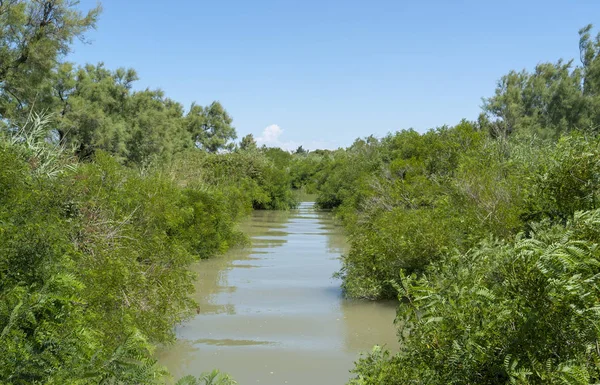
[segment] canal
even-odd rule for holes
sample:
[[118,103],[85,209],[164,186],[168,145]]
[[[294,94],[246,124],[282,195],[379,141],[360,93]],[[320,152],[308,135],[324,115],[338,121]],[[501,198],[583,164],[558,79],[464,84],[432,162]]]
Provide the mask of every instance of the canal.
[[345,384],[351,377],[349,371],[361,352],[370,351],[374,344],[385,345],[393,350],[398,346],[394,326],[395,304],[345,300],[340,290],[340,281],[331,277],[340,267],[339,257],[348,250],[342,227],[336,225],[330,213],[316,211],[311,202],[304,202],[297,209],[289,211],[256,211],[240,227],[251,239],[251,246],[232,249],[224,256],[200,262],[193,267],[200,277],[196,283],[195,299],[199,304],[198,315],[177,329],[178,343],[158,351],[159,362],[167,367],[176,378],[189,374],[196,375],[216,368],[231,375],[240,384],[299,384]]

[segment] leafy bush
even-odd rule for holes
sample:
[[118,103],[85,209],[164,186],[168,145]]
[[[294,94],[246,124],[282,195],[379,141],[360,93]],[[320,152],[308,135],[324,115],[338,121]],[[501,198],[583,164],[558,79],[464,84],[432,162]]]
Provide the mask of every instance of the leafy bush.
[[198,378],[191,376],[187,376],[180,379],[175,385],[234,385],[238,383],[232,379],[227,375],[222,373],[217,370],[213,370],[212,372],[203,374]]
[[188,267],[195,261],[223,252],[231,245],[244,239],[233,229],[237,219],[248,211],[235,201],[236,194],[202,181],[182,185],[165,173],[158,170],[142,173],[125,167],[106,153],[96,152],[94,162],[58,169],[62,161],[51,162],[56,172],[41,172],[36,159],[49,159],[53,156],[30,150],[32,142],[18,141],[0,143],[0,307],[0,377],[13,384],[58,383],[160,383],[165,372],[152,359],[153,344],[169,342],[174,338],[173,326],[187,318],[196,306],[189,297],[194,277]]
[[225,192],[233,202],[237,201],[241,203],[235,206],[237,211],[250,208],[259,209],[278,209],[285,210],[295,207],[297,203],[291,188],[291,182],[288,168],[279,166],[272,160],[261,152],[249,151],[210,155],[194,151],[180,155],[169,167],[169,173],[182,185],[202,183],[219,189]]
[[531,238],[521,235],[511,242],[486,241],[470,252],[453,254],[432,265],[425,275],[404,277],[396,284],[406,302],[399,307],[398,320],[401,352],[392,357],[377,351],[359,362],[355,371],[358,375],[353,384],[389,383],[440,384],[475,383],[482,384],[518,383],[523,384],[581,384],[596,383],[600,378],[600,361],[597,344],[600,335],[596,326],[600,320],[598,289],[600,277],[600,253],[597,246],[600,240],[600,210],[577,212],[566,227],[545,222],[534,226]]

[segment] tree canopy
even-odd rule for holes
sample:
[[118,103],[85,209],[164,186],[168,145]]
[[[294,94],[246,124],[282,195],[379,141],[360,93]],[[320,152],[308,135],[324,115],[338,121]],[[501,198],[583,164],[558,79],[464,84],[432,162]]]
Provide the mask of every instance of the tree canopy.
[[590,33],[593,26],[589,25],[579,31],[580,39],[579,45],[581,65],[576,66],[573,60],[565,61],[559,60],[555,63],[542,63],[537,65],[533,73],[512,71],[500,79],[494,96],[484,100],[483,108],[484,112],[483,120],[494,135],[505,135],[513,133],[526,133],[556,138],[562,133],[577,129],[597,132],[600,125],[600,74],[599,58],[600,48],[600,34],[593,40]]
[[17,118],[35,104],[44,109],[49,103],[52,73],[65,55],[69,52],[72,41],[77,38],[84,38],[85,31],[95,27],[98,16],[101,10],[100,6],[83,13],[76,8],[77,2],[69,0],[30,1],[22,0],[9,0],[0,2],[0,114],[4,118]]

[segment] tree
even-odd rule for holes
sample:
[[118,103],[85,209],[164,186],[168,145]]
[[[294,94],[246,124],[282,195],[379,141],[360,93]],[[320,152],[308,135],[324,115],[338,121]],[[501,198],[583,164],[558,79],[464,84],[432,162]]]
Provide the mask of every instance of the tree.
[[245,136],[241,139],[240,146],[240,150],[246,151],[253,150],[257,149],[257,144],[253,136],[253,134],[249,134]]
[[105,68],[103,64],[90,65],[74,70],[71,64],[67,63],[60,66],[55,76],[54,91],[58,119],[57,136],[62,143],[74,149],[79,158],[89,158],[98,150],[106,151],[114,155],[123,162],[140,163],[157,156],[168,158],[173,154],[193,145],[185,128],[183,106],[166,97],[162,90],[147,90],[132,92],[133,83],[138,79],[135,70],[122,68],[112,71]]
[[308,153],[308,151],[304,149],[302,145],[301,145],[295,150],[294,154],[299,154],[299,155]]
[[590,34],[592,26],[588,26],[579,31],[580,39],[579,46],[582,66],[574,66],[573,60],[567,62],[560,60],[555,63],[542,63],[537,65],[533,73],[512,71],[500,79],[493,97],[484,99],[483,109],[486,116],[481,119],[493,118],[485,124],[494,136],[508,135],[514,132],[526,132],[542,136],[555,138],[562,133],[575,129],[584,129],[597,131],[600,123],[600,34],[592,41]]
[[50,86],[48,82],[51,78],[50,74],[57,66],[61,58],[69,52],[73,38],[82,38],[85,31],[94,27],[101,9],[99,6],[90,10],[85,14],[77,9],[78,1],[68,0],[8,0],[0,2],[0,115],[4,118],[18,118],[23,110],[26,110],[34,104],[43,106],[50,101]]
[[537,66],[534,73],[512,71],[500,80],[495,96],[484,101],[484,111],[500,120],[496,134],[508,134],[519,131],[527,131],[548,136],[555,137],[561,133],[577,128],[587,128],[591,126],[591,121],[595,119],[595,113],[587,108],[589,100],[584,95],[582,87],[582,68],[573,67],[573,61],[565,62],[560,60],[556,63],[542,63]]
[[157,156],[163,159],[167,159],[186,148],[192,147],[192,143],[185,128],[183,114],[183,105],[165,97],[161,90],[145,90],[133,94],[130,99],[130,105],[127,112],[127,120],[129,136],[127,144],[128,156],[128,162],[139,164]]
[[219,102],[216,101],[207,107],[203,107],[193,103],[186,117],[186,127],[197,147],[204,149],[209,152],[214,153],[222,149],[229,150],[233,149],[234,144],[228,142],[237,138],[235,128],[231,125],[233,120],[224,108]]
[[580,50],[580,58],[584,71],[584,93],[587,95],[598,95],[600,92],[600,32],[593,41],[591,38],[590,32],[593,27],[591,24],[579,30],[580,40],[579,46]]
[[60,65],[55,75],[54,86],[54,93],[57,105],[55,109],[58,116],[57,135],[60,142],[74,149],[79,157],[86,158],[94,154],[98,148],[111,153],[124,160],[128,156],[127,141],[131,134],[126,121],[126,111],[133,82],[138,79],[136,72],[132,69],[119,69],[113,72],[105,68],[103,64],[93,65],[89,64],[82,68],[74,69],[72,64],[67,63]]

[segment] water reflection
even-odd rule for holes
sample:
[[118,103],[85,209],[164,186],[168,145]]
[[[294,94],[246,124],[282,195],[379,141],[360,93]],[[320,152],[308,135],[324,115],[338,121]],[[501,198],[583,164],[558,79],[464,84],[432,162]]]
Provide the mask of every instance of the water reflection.
[[218,368],[231,374],[241,384],[258,383],[267,384],[306,384],[311,383],[344,384],[349,378],[348,372],[360,351],[369,351],[374,344],[386,344],[393,347],[397,344],[393,324],[395,305],[349,301],[342,298],[338,281],[330,278],[339,267],[339,256],[348,249],[344,235],[329,213],[316,212],[310,203],[303,203],[299,209],[286,212],[258,211],[240,227],[252,240],[251,246],[232,250],[223,257],[198,263],[194,268],[199,275],[195,297],[199,304],[199,315],[177,329],[178,343],[158,353],[159,361],[168,367],[176,377]]
[[[345,342],[345,349],[350,352],[363,351],[370,348],[374,343],[385,346],[394,352],[398,347],[396,333],[396,328],[392,327],[394,316],[390,320],[390,314],[395,314],[397,303],[396,301],[383,302],[376,303],[372,302],[348,300],[343,300],[341,308],[344,319],[344,326],[347,330],[344,334]],[[390,327],[380,327],[383,325],[390,325]]]

